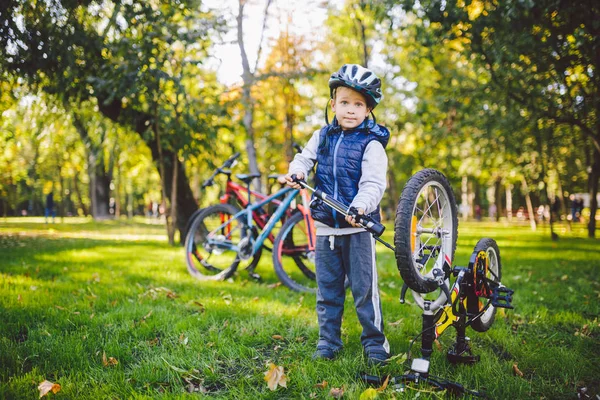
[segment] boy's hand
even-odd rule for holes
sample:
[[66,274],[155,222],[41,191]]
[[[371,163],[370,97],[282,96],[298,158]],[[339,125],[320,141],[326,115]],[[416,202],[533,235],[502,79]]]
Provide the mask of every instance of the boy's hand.
[[[354,217],[353,216],[349,214],[350,215],[347,215],[345,219],[351,226],[356,227],[361,227],[356,221]],[[364,209],[362,208],[358,208],[357,210],[357,214],[362,215],[364,215]]]
[[[278,179],[281,184],[286,184],[291,187],[295,189],[302,189],[302,187],[297,183],[292,180],[291,175],[292,174],[288,174]],[[304,174],[300,172],[301,173],[296,173],[296,177],[299,179],[303,180],[304,178]]]

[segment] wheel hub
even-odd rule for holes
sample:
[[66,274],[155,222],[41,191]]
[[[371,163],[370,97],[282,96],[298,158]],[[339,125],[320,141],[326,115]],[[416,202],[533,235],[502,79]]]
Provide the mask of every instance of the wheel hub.
[[218,255],[223,254],[224,250],[222,245],[225,243],[226,239],[227,238],[223,235],[215,235],[209,243],[209,241],[205,241],[203,246],[207,252],[211,253],[212,254]]

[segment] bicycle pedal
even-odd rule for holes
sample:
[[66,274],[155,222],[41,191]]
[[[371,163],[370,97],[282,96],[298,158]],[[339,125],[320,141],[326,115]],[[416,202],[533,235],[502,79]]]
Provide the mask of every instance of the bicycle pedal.
[[502,308],[513,309],[512,302],[512,295],[514,294],[514,290],[509,289],[509,288],[497,286],[492,291],[491,305],[498,308]]
[[413,359],[411,366],[411,370],[420,374],[427,375],[429,370],[430,362],[429,360],[421,358],[415,358],[417,359]]

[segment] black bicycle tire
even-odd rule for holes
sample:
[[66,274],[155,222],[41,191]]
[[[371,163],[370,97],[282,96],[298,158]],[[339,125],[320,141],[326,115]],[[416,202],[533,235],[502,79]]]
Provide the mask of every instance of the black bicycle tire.
[[[485,251],[487,254],[491,248],[496,253],[498,269],[497,274],[498,283],[500,283],[502,271],[500,251],[495,240],[490,238],[483,238],[478,241],[473,251],[476,252]],[[491,305],[492,310],[490,316],[485,318],[475,318],[471,323],[471,327],[478,332],[484,332],[490,329],[495,320],[496,308]],[[477,314],[479,311],[479,299],[473,292],[471,296],[467,295],[467,310],[469,314]],[[474,286],[468,286],[472,288]]]
[[422,188],[427,184],[432,181],[436,182],[443,187],[448,197],[448,201],[450,208],[453,228],[451,233],[452,235],[452,246],[450,258],[453,260],[456,247],[458,228],[457,208],[453,191],[446,177],[440,172],[434,169],[424,169],[414,174],[408,181],[403,189],[397,209],[395,221],[395,251],[397,266],[402,278],[409,288],[420,293],[428,293],[433,291],[438,288],[437,282],[424,278],[419,272],[414,264],[411,246],[411,240],[410,236],[413,212],[417,198]]
[[[283,267],[279,250],[284,245],[280,246],[280,242],[285,239],[284,235],[293,228],[294,225],[304,220],[304,215],[299,212],[292,214],[292,216],[286,220],[275,239],[273,246],[273,263],[276,274],[282,283],[293,291],[302,292],[316,293],[316,289],[307,287],[297,282],[290,277]],[[292,256],[295,263],[306,277],[310,279],[311,278],[304,269],[309,269],[301,260],[297,260],[298,256]],[[298,261],[303,264],[300,265]]]
[[200,208],[194,212],[188,219],[184,232],[186,238],[194,220],[204,209],[205,208]]
[[202,222],[208,215],[219,212],[225,212],[234,215],[239,211],[235,207],[229,204],[218,204],[204,208],[196,217],[193,221],[185,240],[186,264],[188,271],[194,278],[201,280],[223,280],[232,276],[235,272],[241,260],[237,256],[232,264],[213,275],[205,275],[194,265],[191,259],[191,249],[195,244],[194,239],[196,230],[197,230]]

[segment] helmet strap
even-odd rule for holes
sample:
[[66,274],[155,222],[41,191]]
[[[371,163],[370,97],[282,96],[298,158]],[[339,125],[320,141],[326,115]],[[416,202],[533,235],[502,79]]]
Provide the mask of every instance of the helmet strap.
[[329,125],[328,115],[329,101],[326,106],[325,113],[326,126],[327,125]]
[[374,114],[372,109],[371,111],[371,115],[373,118],[374,124],[377,124],[375,115]]

